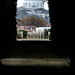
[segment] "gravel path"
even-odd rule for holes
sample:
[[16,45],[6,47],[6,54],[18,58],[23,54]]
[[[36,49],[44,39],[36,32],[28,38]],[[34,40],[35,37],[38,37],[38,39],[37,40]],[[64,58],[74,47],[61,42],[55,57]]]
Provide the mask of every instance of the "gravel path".
[[3,59],[1,60],[2,64],[2,65],[6,65],[17,66],[51,66],[55,67],[53,66],[58,67],[62,67],[63,66],[68,67],[69,66],[68,62],[70,62],[69,58],[64,59],[66,58],[5,58],[7,59]]

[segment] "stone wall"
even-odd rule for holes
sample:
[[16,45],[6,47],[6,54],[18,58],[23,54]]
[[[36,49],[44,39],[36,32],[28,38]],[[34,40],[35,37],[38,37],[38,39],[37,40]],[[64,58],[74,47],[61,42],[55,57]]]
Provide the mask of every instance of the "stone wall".
[[[75,50],[75,35],[74,37],[75,32],[74,21],[75,23],[74,18],[74,12],[73,14],[74,10],[73,12],[74,5],[73,7],[69,4],[71,4],[73,5],[73,2],[68,3],[61,0],[62,1],[56,2],[56,0],[51,0],[49,1],[50,5],[49,3],[50,7],[51,25],[52,25],[51,32],[51,38],[52,42],[51,43],[53,47],[53,50],[61,55],[64,54],[62,55],[67,55],[68,52],[70,57],[71,55],[71,59],[73,63],[73,59],[75,61],[73,58],[75,58],[74,56]],[[7,0],[4,2],[1,1],[0,3],[1,11],[0,15],[1,21],[0,21],[2,25],[1,24],[1,28],[5,28],[4,29],[0,31],[2,32],[0,35],[4,35],[0,37],[2,44],[1,42],[0,51],[0,58],[8,57],[11,52],[11,50],[14,50],[14,48],[16,45],[16,43],[20,45],[20,46],[24,44],[24,45],[27,44],[27,42],[24,43],[24,42],[17,43],[15,40],[16,35],[15,31],[16,33],[16,21],[15,17],[16,13],[15,14],[16,10],[16,7],[15,2],[17,1],[13,0]],[[29,44],[33,44],[31,43],[29,43],[28,41],[28,46]],[[70,14],[69,10],[70,11],[72,12]],[[40,44],[40,42],[36,43],[39,44]],[[41,43],[44,44],[44,43],[45,42]],[[6,33],[4,34],[2,33]],[[68,14],[69,13],[69,16]]]

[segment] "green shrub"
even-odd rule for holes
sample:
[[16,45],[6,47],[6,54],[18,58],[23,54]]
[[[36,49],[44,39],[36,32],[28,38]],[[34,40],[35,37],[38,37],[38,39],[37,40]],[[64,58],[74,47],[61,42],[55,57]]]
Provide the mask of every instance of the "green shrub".
[[44,34],[44,36],[47,40],[48,36],[48,30],[45,29]]
[[23,38],[26,38],[27,36],[27,31],[23,31]]
[[17,38],[21,38],[21,34],[17,34]]
[[19,30],[19,31],[23,31],[23,38],[26,38],[27,36],[27,31],[23,30]]

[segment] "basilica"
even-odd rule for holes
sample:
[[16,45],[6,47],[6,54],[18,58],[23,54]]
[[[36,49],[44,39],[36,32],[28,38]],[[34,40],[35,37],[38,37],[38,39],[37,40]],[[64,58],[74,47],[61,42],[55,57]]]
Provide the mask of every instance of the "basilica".
[[23,7],[26,8],[44,8],[44,4],[42,0],[24,0]]

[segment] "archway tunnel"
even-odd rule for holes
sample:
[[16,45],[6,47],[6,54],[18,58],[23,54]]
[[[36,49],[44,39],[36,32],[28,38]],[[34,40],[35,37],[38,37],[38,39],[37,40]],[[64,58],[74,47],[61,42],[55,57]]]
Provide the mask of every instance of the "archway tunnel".
[[[74,41],[74,37],[73,24],[71,29],[69,25],[68,27],[68,21],[66,21],[67,17],[66,17],[63,22],[62,17],[64,18],[65,16],[69,16],[67,15],[66,15],[68,11],[64,12],[66,13],[63,12],[64,15],[64,16],[61,15],[62,13],[62,11],[64,11],[65,8],[63,7],[64,9],[62,10],[59,8],[57,10],[56,4],[57,4],[55,0],[49,1],[50,14],[51,20],[50,18],[52,27],[51,30],[51,38],[49,38],[53,41],[39,41],[41,42],[37,41],[37,42],[35,41],[31,42],[33,41],[23,42],[25,41],[17,42],[15,37],[16,33],[16,29],[15,24],[16,26],[16,21],[15,17],[16,13],[15,14],[16,10],[16,4],[17,0],[9,0],[5,1],[5,6],[3,2],[2,8],[3,6],[2,10],[4,7],[4,10],[0,13],[5,14],[0,17],[3,18],[4,16],[4,19],[2,19],[2,24],[6,27],[1,26],[5,29],[0,32],[4,32],[2,34],[4,33],[4,35],[0,38],[3,39],[1,45],[0,58],[6,58],[11,56],[12,57],[13,57],[11,52],[14,51],[12,52],[17,52],[15,51],[17,48],[18,53],[22,52],[20,51],[25,52],[21,50],[21,51],[18,50],[22,48],[26,52],[30,54],[34,53],[34,56],[37,51],[38,55],[40,52],[42,55],[42,51],[44,53],[49,53],[50,49],[53,49],[50,51],[52,51],[58,55],[63,56],[69,56],[71,59],[73,63],[75,60],[74,54],[75,50],[73,49],[75,49],[74,45],[75,45]],[[66,26],[62,28],[62,27],[64,24],[64,22]],[[58,11],[57,15],[56,14],[56,11]],[[60,5],[61,8],[62,8],[61,6],[63,5]],[[58,15],[58,19],[57,16],[58,14],[59,16]],[[33,49],[33,51],[30,50]],[[70,32],[71,34],[68,33]],[[60,14],[59,12],[60,10]],[[4,21],[6,22],[3,22]],[[29,46],[31,47],[28,47]]]

